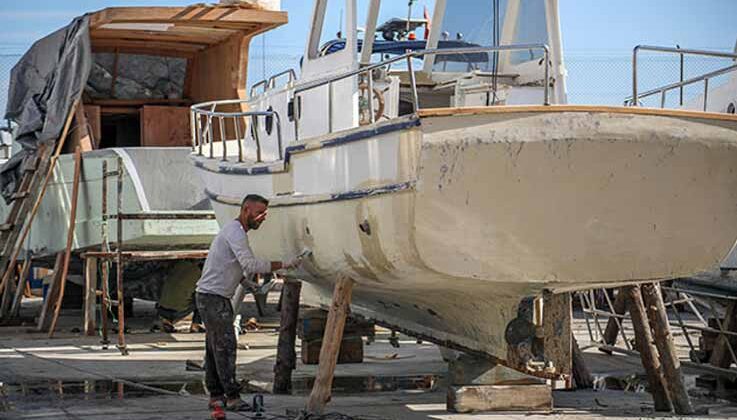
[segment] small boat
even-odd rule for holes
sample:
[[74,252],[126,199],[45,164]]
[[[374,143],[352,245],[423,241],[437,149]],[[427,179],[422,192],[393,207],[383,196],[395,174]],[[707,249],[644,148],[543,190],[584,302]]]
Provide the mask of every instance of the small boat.
[[[65,249],[74,175],[73,149],[81,147],[82,165],[79,198],[72,251],[99,250],[103,241],[117,242],[116,213],[137,214],[139,219],[125,221],[123,240],[127,250],[172,249],[207,249],[218,229],[209,201],[187,158],[191,151],[189,107],[192,103],[238,94],[239,86],[245,85],[245,69],[231,52],[245,46],[252,35],[287,22],[286,13],[264,9],[256,5],[197,5],[183,7],[114,7],[96,11],[75,19],[71,24],[36,42],[14,68],[9,93],[9,119],[17,124],[14,141],[24,149],[1,170],[6,185],[23,161],[42,142],[52,140],[52,146],[70,112],[73,116],[66,139],[24,249],[37,259],[47,258]],[[118,209],[117,172],[123,168],[121,205]],[[5,220],[12,202],[1,202],[0,217]],[[102,235],[103,215],[109,216],[106,239]],[[41,96],[46,102],[39,105],[32,101]],[[59,51],[59,55],[47,54],[50,50]]]
[[[311,248],[313,256],[301,266],[299,276],[309,283],[308,301],[328,307],[334,283],[343,275],[354,279],[352,313],[455,349],[484,354],[524,371],[531,361],[547,363],[551,353],[534,351],[517,364],[509,354],[523,342],[533,340],[539,320],[531,309],[534,299],[580,290],[670,279],[717,266],[737,239],[737,116],[724,113],[631,106],[582,106],[566,104],[565,72],[556,0],[509,1],[501,11],[486,1],[473,4],[436,0],[429,27],[376,33],[379,20],[408,15],[392,2],[370,1],[366,22],[357,22],[357,2],[316,0],[300,72],[285,72],[255,84],[252,92],[192,106],[195,151],[191,155],[220,224],[235,217],[245,194],[261,194],[271,201],[268,222],[248,236],[258,255],[275,260]],[[566,375],[564,363],[551,366],[555,373]],[[567,341],[564,331],[548,339]],[[336,19],[338,8],[345,11],[342,22]]]

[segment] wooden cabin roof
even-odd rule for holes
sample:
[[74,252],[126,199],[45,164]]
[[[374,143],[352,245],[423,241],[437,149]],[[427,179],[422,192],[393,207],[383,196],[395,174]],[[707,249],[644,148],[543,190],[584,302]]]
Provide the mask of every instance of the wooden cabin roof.
[[199,4],[185,7],[111,7],[90,14],[90,33],[93,52],[114,51],[126,53],[190,57],[210,47],[225,41],[234,35],[250,37],[287,23],[287,12],[264,10],[254,5],[208,5]]

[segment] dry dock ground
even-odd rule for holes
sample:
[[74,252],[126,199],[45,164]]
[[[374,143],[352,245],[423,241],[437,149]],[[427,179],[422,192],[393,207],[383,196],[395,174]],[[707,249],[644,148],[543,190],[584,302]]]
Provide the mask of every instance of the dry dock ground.
[[[127,336],[131,355],[122,357],[114,346],[102,350],[99,337],[84,337],[76,330],[81,326],[80,313],[66,310],[54,339],[47,339],[46,334],[29,332],[31,325],[0,328],[0,419],[208,419],[203,383],[203,372],[185,370],[186,360],[200,361],[203,355],[204,334],[149,332],[155,318],[152,304],[136,301],[136,317],[130,320],[131,332]],[[365,361],[361,364],[338,365],[335,382],[337,389],[327,411],[368,419],[541,419],[560,418],[583,419],[618,419],[663,417],[653,412],[650,395],[643,391],[642,370],[638,359],[622,356],[606,356],[594,349],[585,352],[589,367],[597,378],[597,390],[554,392],[554,410],[549,413],[494,413],[469,415],[451,414],[446,411],[444,378],[446,367],[436,346],[401,336],[399,349],[389,345],[388,331],[380,331],[375,342],[365,347]],[[246,389],[256,392],[268,387],[272,379],[277,340],[276,323],[279,315],[274,312],[273,301],[267,317],[259,319],[261,329],[241,336],[238,357],[238,377],[243,380]],[[286,396],[265,394],[265,413],[260,417],[247,413],[229,414],[229,419],[246,418],[292,418],[304,406],[316,368],[299,363],[294,375],[295,395]],[[691,418],[737,418],[737,403],[711,396],[707,391],[695,386],[695,372],[686,372],[692,398],[701,413]],[[578,318],[574,327],[581,343],[588,342],[583,321]],[[24,315],[36,314],[38,302],[30,301],[24,304]]]

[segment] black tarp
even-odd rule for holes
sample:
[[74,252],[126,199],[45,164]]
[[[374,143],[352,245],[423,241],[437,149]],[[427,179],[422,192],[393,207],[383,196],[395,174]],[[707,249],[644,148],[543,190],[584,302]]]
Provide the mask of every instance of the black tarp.
[[67,26],[36,42],[14,67],[11,73],[5,117],[18,125],[15,140],[23,148],[0,168],[0,192],[7,202],[19,183],[21,168],[35,153],[39,145],[43,143],[53,146],[60,135],[74,101],[80,98],[90,72],[92,59],[89,34],[89,20],[87,16],[82,16],[75,19]]

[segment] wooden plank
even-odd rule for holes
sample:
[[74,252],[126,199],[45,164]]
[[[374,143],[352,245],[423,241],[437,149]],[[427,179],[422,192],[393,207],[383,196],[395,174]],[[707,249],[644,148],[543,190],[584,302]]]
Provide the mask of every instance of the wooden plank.
[[141,146],[146,147],[174,147],[191,146],[190,111],[189,107],[157,106],[153,106],[147,105],[142,108],[140,121],[141,129]]
[[[345,334],[341,341],[338,355],[337,364],[358,363],[362,363],[364,354],[363,351],[363,339],[359,336],[354,336],[346,337]],[[312,365],[319,364],[323,339],[314,339],[312,340],[302,340],[300,349],[301,360],[304,365]]]
[[581,351],[576,339],[573,337],[572,373],[575,389],[589,389],[593,387],[593,378],[588,368],[582,351]]
[[[710,358],[709,363],[720,368],[729,368],[732,362],[732,357],[729,349],[728,342],[732,343],[736,342],[734,338],[729,339],[726,335],[719,334],[716,338]],[[725,331],[733,332],[737,332],[737,301],[731,301],[728,305],[725,313],[725,317],[722,322],[722,326]],[[732,349],[735,350],[734,343]]]
[[188,44],[175,42],[135,40],[114,40],[100,39],[93,42],[92,46],[94,51],[100,48],[105,48],[128,49],[145,51],[150,50],[186,53],[194,54],[208,47],[204,44]]
[[[57,142],[56,149],[49,162],[45,176],[40,186],[40,191],[36,197],[32,208],[26,220],[18,237],[13,240],[14,247],[6,261],[13,262],[17,260],[22,248],[22,245],[30,231],[31,226],[40,206],[53,173],[56,163],[65,143],[69,130],[79,99],[75,99],[70,108],[60,136]],[[2,280],[0,282],[0,293],[4,288],[9,279],[10,270],[5,270]],[[35,186],[34,182],[31,187]],[[46,150],[46,148],[38,150]]]
[[253,8],[226,6],[202,6],[198,5],[185,7],[111,7],[92,14],[90,18],[90,28],[96,29],[106,24],[113,23],[161,23],[214,25],[226,23],[245,26],[254,23],[275,27],[288,22],[287,12],[262,10]]
[[26,258],[28,259],[24,260],[22,268],[20,272],[18,286],[16,289],[15,296],[10,311],[10,317],[13,318],[18,316],[20,311],[21,302],[28,284],[27,279],[31,268],[32,262],[31,258]]
[[99,40],[122,41],[126,41],[130,40],[135,41],[172,42],[193,45],[203,47],[221,42],[228,36],[232,35],[232,31],[228,30],[202,33],[182,33],[169,30],[165,31],[134,30],[130,29],[109,29],[99,28],[91,31],[90,37],[94,46]]
[[339,275],[335,285],[332,301],[329,312],[326,332],[324,336],[320,356],[320,362],[315,380],[306,408],[307,412],[319,415],[323,414],[326,404],[330,401],[335,369],[343,333],[343,329],[350,305],[354,280],[344,275]]
[[94,46],[91,48],[93,53],[112,53],[133,54],[146,55],[159,56],[172,57],[191,58],[195,56],[195,53],[188,51],[184,51],[160,49],[146,48],[142,46],[140,47],[124,47],[102,46]]
[[53,311],[53,302],[55,302],[58,294],[62,264],[64,259],[64,252],[57,253],[52,276],[52,280],[47,290],[46,297],[44,300],[41,311],[38,318],[37,331],[47,331],[50,320],[49,314]]
[[[247,95],[246,89],[247,77],[246,69],[248,56],[248,49],[250,38],[246,37],[239,33],[231,37],[227,40],[204,51],[195,56],[191,68],[192,73],[191,98],[194,102],[202,102],[224,98],[237,99],[244,99]],[[219,135],[215,135],[215,139],[219,139]]]
[[547,411],[552,410],[553,406],[552,394],[550,386],[544,384],[532,385],[474,385],[452,386],[448,387],[447,409],[452,412],[459,413],[469,413],[483,411]]
[[693,414],[694,410],[689,398],[670,329],[665,307],[660,290],[654,283],[641,285],[643,300],[647,306],[648,316],[663,369],[665,385],[668,390],[671,401],[676,414],[687,415]]
[[87,104],[83,106],[87,119],[89,126],[89,130],[92,136],[93,144],[93,148],[98,148],[100,143],[101,137],[101,111],[100,106]]
[[146,105],[191,105],[192,101],[188,99],[178,98],[147,98],[145,99],[99,99],[90,101],[91,104],[106,107],[140,107]]
[[568,112],[601,113],[606,113],[636,115],[646,115],[691,118],[707,120],[733,121],[737,122],[737,115],[732,114],[696,111],[639,107],[575,105],[503,105],[505,106],[481,107],[460,107],[420,109],[417,114],[421,117],[436,117],[458,115],[473,115],[519,113],[545,113]]
[[74,151],[78,146],[82,152],[90,151],[94,149],[94,144],[88,128],[88,122],[85,113],[84,107],[80,104],[78,104],[75,110],[75,127],[70,132],[70,138],[66,143],[64,153]]
[[[124,260],[146,261],[159,260],[193,259],[205,259],[208,254],[208,250],[197,250],[193,251],[123,251],[122,256]],[[117,252],[111,251],[90,251],[81,254],[82,258],[116,259]]]
[[649,323],[647,317],[642,295],[639,286],[627,286],[620,289],[628,295],[626,297],[629,302],[632,323],[636,338],[636,345],[640,354],[641,360],[647,376],[654,402],[655,411],[671,411],[671,404],[670,397],[667,390],[659,356],[657,349],[653,343],[653,339]]
[[97,294],[97,266],[98,260],[95,258],[87,258],[84,263],[85,269],[85,281],[84,306],[84,321],[83,330],[85,335],[90,336],[95,335],[96,331],[96,313],[95,313]]
[[286,280],[283,285],[282,293],[280,322],[276,361],[274,368],[274,375],[273,392],[276,394],[290,394],[292,387],[292,381],[291,383],[292,372],[296,367],[296,353],[295,348],[300,296],[301,290],[301,281]]
[[74,167],[73,186],[71,201],[71,205],[66,245],[64,253],[64,257],[60,282],[59,295],[57,300],[48,334],[48,338],[52,338],[57,323],[61,308],[70,261],[76,223],[76,215],[78,204],[79,191],[82,166],[81,148],[79,146],[75,148],[74,157]]
[[572,362],[572,339],[571,320],[572,314],[571,293],[556,294],[546,293],[543,298],[543,319],[544,349],[545,361],[552,362],[558,374],[566,376],[567,387],[571,386]]

